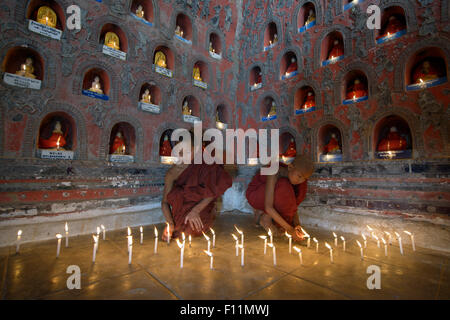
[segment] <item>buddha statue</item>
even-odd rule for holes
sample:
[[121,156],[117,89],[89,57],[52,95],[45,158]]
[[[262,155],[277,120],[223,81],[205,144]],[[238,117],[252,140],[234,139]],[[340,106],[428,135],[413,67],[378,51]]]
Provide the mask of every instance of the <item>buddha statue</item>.
[[50,138],[46,139],[40,137],[39,140],[39,149],[43,149],[65,150],[63,148],[66,144],[65,136],[66,136],[62,131],[62,127],[60,121],[56,121],[54,128],[54,129]]
[[38,9],[37,18],[37,22],[53,28],[56,28],[57,22],[57,17],[56,13],[49,7],[47,6],[43,6]]
[[193,72],[193,77],[195,80],[202,81],[200,70],[200,68],[196,65],[195,67],[194,65]]
[[425,60],[417,67],[416,67],[413,73],[413,82],[416,84],[433,80],[439,78],[437,70],[435,69],[429,60]]
[[329,141],[327,145],[325,145],[324,150],[324,154],[334,154],[339,153],[341,152],[337,138],[335,133],[332,133]]
[[141,102],[145,103],[152,104],[151,100],[151,96],[150,91],[149,89],[145,89],[145,91],[142,95],[141,100]]
[[27,58],[24,64],[21,64],[21,66],[20,70],[16,71],[16,75],[33,79],[37,78],[36,77],[34,74],[34,71],[33,62],[32,58]]
[[327,58],[328,60],[336,58],[341,56],[344,55],[344,48],[342,43],[337,39],[336,38],[333,42],[333,45],[331,50],[330,50]]
[[88,90],[99,94],[103,94],[103,90],[101,89],[101,85],[99,76],[95,76],[94,80],[90,89]]
[[220,120],[219,113],[220,112],[216,111],[215,120],[217,122],[222,122]]
[[155,65],[163,68],[167,68],[166,59],[166,58],[165,54],[161,51],[157,51],[155,55],[155,59],[154,61]]
[[185,100],[182,107],[182,114],[185,115],[191,115],[193,110],[189,109],[188,102],[189,101]]
[[139,18],[145,19],[145,13],[143,9],[142,5],[138,5],[138,6],[135,13],[136,13],[136,16],[141,17]]
[[215,53],[215,50],[212,45],[212,43],[210,40],[209,46],[209,50],[210,52]]
[[403,22],[402,22],[395,16],[393,15],[389,17],[388,22],[385,29],[383,34],[382,35],[377,38],[379,38],[387,36],[392,35],[400,31],[405,29],[406,27]]
[[163,142],[160,148],[160,156],[171,156],[172,150],[172,148],[167,134],[166,136],[165,134]]
[[104,44],[107,46],[116,50],[120,50],[120,41],[118,35],[113,32],[107,32],[105,36],[105,40]]
[[276,115],[277,114],[276,110],[276,106],[275,101],[272,101],[271,108],[268,114],[268,117],[271,117]]
[[298,66],[297,65],[296,58],[294,57],[292,57],[290,61],[290,63],[286,71],[286,75],[288,75],[296,71],[297,71]]
[[126,146],[125,141],[123,137],[121,131],[117,132],[115,137],[111,148],[110,153],[116,155],[124,155],[126,152]]
[[301,108],[303,109],[307,109],[311,108],[315,106],[315,97],[312,91],[309,91],[307,94],[306,99],[305,97],[304,103]]
[[256,78],[255,84],[257,85],[262,83],[262,73],[263,72],[259,71]]
[[296,156],[296,147],[295,142],[293,138],[291,138],[290,141],[287,151],[283,154],[283,156],[291,158]]
[[278,36],[276,32],[273,37],[273,44],[275,45],[278,41]]
[[346,100],[347,99],[356,99],[367,96],[368,95],[366,87],[359,79],[355,79],[353,85],[349,86],[349,87],[347,90]]
[[183,38],[184,31],[183,33],[183,31],[179,25],[178,24],[175,30],[175,34],[178,36]]
[[310,23],[314,22],[316,19],[315,13],[313,9],[310,9],[308,15],[308,16],[305,22],[305,26],[309,24]]
[[397,128],[394,126],[392,126],[389,132],[386,137],[381,140],[378,145],[377,150],[378,152],[389,151],[396,151],[405,150],[407,146],[407,142],[405,138],[404,138],[397,132]]

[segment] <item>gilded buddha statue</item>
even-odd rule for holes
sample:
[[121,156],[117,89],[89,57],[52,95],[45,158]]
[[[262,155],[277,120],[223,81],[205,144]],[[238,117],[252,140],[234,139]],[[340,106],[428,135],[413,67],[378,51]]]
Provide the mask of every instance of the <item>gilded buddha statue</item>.
[[175,34],[180,37],[183,38],[184,33],[182,29],[179,25],[177,25],[175,30]]
[[120,41],[118,35],[113,32],[107,32],[105,36],[105,45],[116,50],[120,50]]
[[193,77],[195,80],[202,81],[200,69],[197,65],[195,67],[194,65],[193,72]]
[[306,25],[315,21],[316,19],[315,13],[313,9],[311,9],[310,8],[309,13],[304,25]]
[[16,71],[16,75],[17,75],[33,79],[37,78],[36,77],[34,74],[34,71],[33,62],[32,58],[27,58],[24,64],[21,64],[21,66],[20,70]]
[[192,111],[193,110],[189,109],[188,102],[189,101],[185,100],[182,107],[182,114],[185,115],[192,115]]
[[165,54],[161,51],[157,51],[155,55],[155,59],[154,61],[155,65],[163,68],[167,68],[166,58]]
[[141,100],[141,102],[145,103],[152,104],[151,100],[151,96],[150,91],[149,89],[145,89],[145,91],[142,95]]
[[268,114],[268,117],[271,117],[276,115],[277,114],[276,110],[276,106],[275,101],[272,101],[271,108]]
[[38,9],[37,17],[37,21],[38,23],[46,25],[53,28],[56,28],[57,22],[57,17],[56,13],[49,7],[47,6],[43,6]]
[[135,13],[136,15],[137,16],[143,19],[145,19],[145,13],[143,9],[142,5],[138,5],[138,6]]

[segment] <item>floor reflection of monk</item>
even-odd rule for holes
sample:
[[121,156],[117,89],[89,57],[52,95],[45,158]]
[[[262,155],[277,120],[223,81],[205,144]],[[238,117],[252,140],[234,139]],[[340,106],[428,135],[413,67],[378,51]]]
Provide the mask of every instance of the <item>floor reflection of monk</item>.
[[[215,207],[217,198],[221,196],[232,184],[232,177],[224,170],[223,165],[215,164],[189,164],[181,163],[173,166],[169,169],[165,177],[165,183],[162,202],[162,210],[169,227],[171,238],[178,238],[183,231],[187,235],[200,236],[212,226],[215,218]],[[185,150],[191,149],[191,159],[190,163],[193,163],[194,153],[194,149],[186,141]],[[163,234],[162,239],[167,241],[167,226]]]

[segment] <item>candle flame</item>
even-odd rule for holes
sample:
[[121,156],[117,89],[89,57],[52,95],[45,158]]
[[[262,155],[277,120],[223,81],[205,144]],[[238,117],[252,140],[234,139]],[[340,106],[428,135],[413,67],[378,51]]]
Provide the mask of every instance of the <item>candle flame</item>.
[[93,239],[96,244],[98,241],[98,236],[97,235],[93,235]]
[[206,233],[202,232],[206,240],[209,241],[210,239],[210,237],[205,234]]
[[239,234],[240,234],[244,233],[235,226],[237,225],[234,225],[234,226],[236,230]]
[[183,245],[179,240],[178,238],[176,239],[177,245],[178,245],[180,249],[184,246]]
[[60,234],[56,234],[56,238],[59,239],[63,238],[62,237],[62,235]]
[[397,238],[401,239],[401,236],[396,232],[394,232],[397,237]]
[[211,233],[214,235],[215,235],[215,231],[211,228],[210,229]]
[[268,243],[269,248],[270,247],[274,247],[274,244],[272,243]]
[[154,230],[155,237],[158,237],[158,230],[155,225]]
[[362,238],[363,238],[365,242],[366,240],[366,238],[364,234],[362,234]]
[[422,84],[425,82],[421,79],[418,80],[422,83],[420,84]]
[[297,246],[293,246],[294,250],[295,250],[299,253],[301,253],[301,248],[300,250]]
[[301,227],[302,232],[303,232],[305,237],[310,238],[310,235]]
[[337,237],[336,233],[333,232],[334,237],[336,238]]
[[213,257],[211,256],[213,255],[211,251],[204,250],[204,253],[208,255],[209,257]]
[[259,235],[259,239],[260,238],[264,240],[267,239],[267,236],[263,235]]
[[65,231],[68,232],[68,225],[66,221],[65,226]]
[[97,226],[96,231],[97,229],[97,234],[101,233],[100,232],[100,227]]
[[410,237],[412,234],[412,233],[408,231],[405,230],[404,233],[408,234]]
[[325,241],[325,245],[328,249],[332,250],[332,247],[326,242]]
[[314,236],[313,241],[317,243],[318,243],[318,241]]
[[345,238],[342,236],[340,237],[342,241],[345,241]]
[[102,223],[101,228],[103,230],[105,230],[105,227]]
[[370,230],[368,231],[373,231],[373,229],[368,225],[365,226]]
[[268,235],[271,236],[272,236],[272,233],[270,228],[269,227]]
[[140,233],[143,233],[143,228],[144,227],[140,226]]
[[285,235],[287,236],[285,237],[292,238],[292,235],[288,234],[286,230]]
[[22,230],[18,230],[18,231],[17,235],[20,236],[22,235]]
[[361,244],[357,239],[356,241],[357,243],[360,248],[362,248]]
[[183,243],[185,240],[185,235],[183,231],[182,233],[182,237]]
[[385,244],[386,246],[386,242],[384,238],[382,236],[381,239],[384,245]]
[[238,239],[236,235],[234,234],[232,234],[233,237],[235,241],[238,241]]

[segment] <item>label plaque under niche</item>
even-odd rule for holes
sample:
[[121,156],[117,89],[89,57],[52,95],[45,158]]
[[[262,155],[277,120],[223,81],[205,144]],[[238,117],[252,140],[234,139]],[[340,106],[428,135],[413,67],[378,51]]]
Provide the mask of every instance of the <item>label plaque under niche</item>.
[[186,122],[193,123],[197,122],[201,122],[201,119],[198,117],[190,115],[183,115],[183,121]]
[[222,59],[222,55],[220,54],[219,54],[209,51],[210,56],[215,59],[221,60]]
[[74,151],[56,150],[51,150],[39,149],[38,152],[38,156],[43,159],[60,160],[73,160],[74,155]]
[[13,74],[9,73],[4,73],[4,82],[10,85],[19,87],[24,88],[28,88],[38,90],[41,88],[41,80],[28,78]]
[[105,54],[124,61],[126,60],[126,53],[122,51],[114,49],[105,45],[103,45],[103,51],[101,51]]
[[61,39],[62,31],[58,29],[39,23],[33,20],[29,20],[28,29],[31,31],[42,35],[56,40],[60,40]]
[[134,156],[128,155],[110,155],[109,157],[109,161],[112,162],[121,163],[125,163],[134,162]]
[[158,66],[155,66],[155,71],[160,74],[171,78],[173,75],[172,71],[168,69]]
[[161,110],[161,109],[159,105],[149,104],[150,103],[139,102],[138,108],[143,111],[152,113],[156,114],[160,114]]
[[207,89],[208,85],[207,87],[207,83],[205,83],[205,82],[194,79],[194,86],[201,87],[199,88]]

